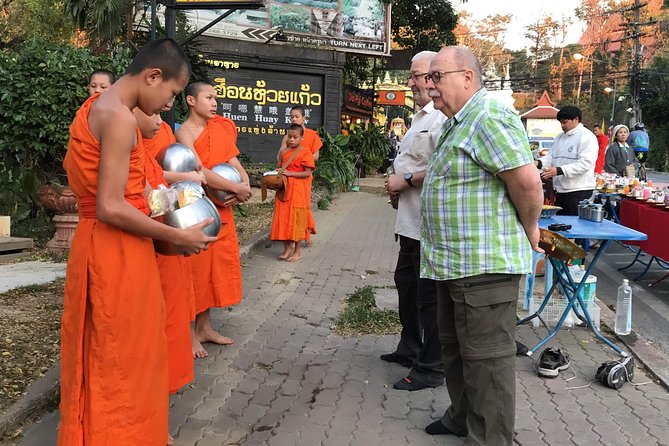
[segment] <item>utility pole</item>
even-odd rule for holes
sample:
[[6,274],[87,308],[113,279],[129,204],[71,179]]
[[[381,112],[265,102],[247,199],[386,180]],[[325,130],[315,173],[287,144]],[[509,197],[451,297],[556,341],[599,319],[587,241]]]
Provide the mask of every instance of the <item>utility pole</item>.
[[634,114],[634,124],[642,121],[641,116],[640,91],[641,83],[641,46],[640,39],[641,35],[640,28],[640,10],[642,6],[639,0],[635,0],[634,8],[634,17],[633,30],[634,42],[633,49],[634,53],[633,57],[632,78],[632,106]]

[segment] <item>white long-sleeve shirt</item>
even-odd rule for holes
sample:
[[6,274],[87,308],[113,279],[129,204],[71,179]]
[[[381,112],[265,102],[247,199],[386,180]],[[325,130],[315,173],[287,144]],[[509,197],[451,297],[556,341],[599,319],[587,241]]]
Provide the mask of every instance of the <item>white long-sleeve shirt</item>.
[[561,167],[563,174],[553,177],[553,186],[557,193],[564,193],[585,190],[591,190],[595,188],[596,182],[594,171],[599,149],[596,137],[592,132],[579,123],[575,128],[565,133],[564,132],[555,137],[553,146],[548,154],[539,159],[544,167]]

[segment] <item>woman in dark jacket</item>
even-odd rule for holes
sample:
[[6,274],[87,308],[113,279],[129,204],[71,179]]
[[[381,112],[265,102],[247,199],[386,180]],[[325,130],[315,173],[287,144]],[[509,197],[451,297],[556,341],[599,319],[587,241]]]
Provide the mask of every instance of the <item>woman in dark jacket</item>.
[[638,165],[638,161],[635,156],[632,150],[627,143],[627,139],[629,134],[629,130],[627,126],[621,124],[614,127],[613,134],[613,141],[609,146],[606,152],[604,171],[608,173],[614,173],[620,176],[634,177]]

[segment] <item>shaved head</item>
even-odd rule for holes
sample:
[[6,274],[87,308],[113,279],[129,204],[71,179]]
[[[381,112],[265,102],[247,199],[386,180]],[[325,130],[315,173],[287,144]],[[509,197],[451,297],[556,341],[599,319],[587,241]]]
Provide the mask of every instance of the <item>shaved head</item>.
[[197,96],[203,88],[207,86],[212,87],[214,86],[205,81],[198,80],[188,84],[184,91],[185,96],[190,96],[197,97]]
[[174,40],[167,38],[163,38],[151,41],[142,46],[126,71],[127,75],[137,75],[146,69],[151,69],[156,68],[161,70],[163,80],[181,79],[186,73],[186,80],[190,75],[190,61],[181,48]]

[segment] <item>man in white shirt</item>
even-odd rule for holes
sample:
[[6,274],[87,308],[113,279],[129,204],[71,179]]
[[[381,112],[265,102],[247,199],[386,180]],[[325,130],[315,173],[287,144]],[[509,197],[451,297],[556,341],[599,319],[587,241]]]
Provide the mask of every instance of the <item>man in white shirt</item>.
[[413,56],[408,85],[413,93],[414,100],[421,108],[415,115],[411,126],[402,139],[393,166],[395,174],[389,176],[386,183],[387,193],[399,195],[399,199],[395,230],[400,242],[400,249],[394,277],[399,299],[399,310],[402,327],[401,337],[395,352],[381,355],[382,360],[398,363],[412,369],[407,376],[393,385],[395,389],[412,391],[442,385],[444,380],[443,366],[437,326],[437,316],[436,284],[432,279],[420,279],[420,196],[429,158],[440,136],[442,126],[447,117],[435,109],[427,91],[426,75],[435,52],[423,51]]
[[582,112],[577,106],[565,106],[557,113],[557,118],[564,132],[555,137],[554,143],[550,152],[536,161],[537,167],[541,169],[541,179],[553,178],[553,184],[556,194],[556,205],[563,208],[558,214],[565,215],[578,215],[578,206],[579,202],[592,196],[596,183],[594,171],[598,153],[598,142],[594,134],[581,124]]

